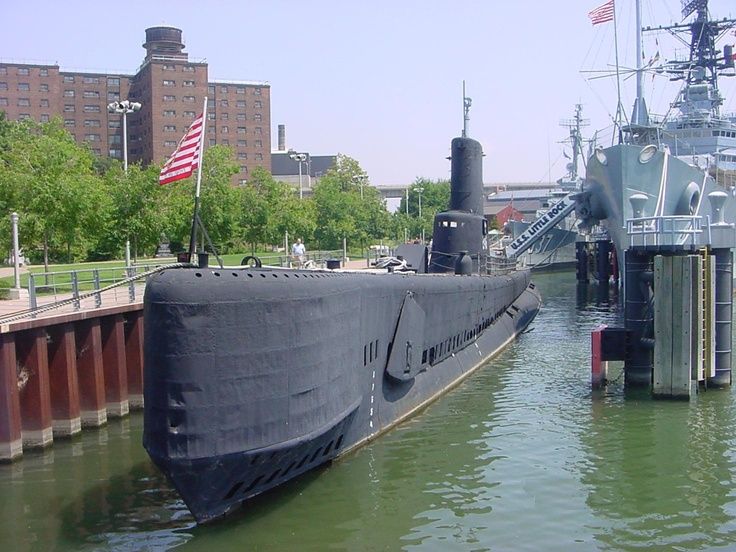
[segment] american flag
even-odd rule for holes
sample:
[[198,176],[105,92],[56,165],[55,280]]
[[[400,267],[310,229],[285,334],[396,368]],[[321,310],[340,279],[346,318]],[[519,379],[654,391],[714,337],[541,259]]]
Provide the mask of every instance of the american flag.
[[200,146],[203,122],[203,114],[195,119],[171,156],[161,169],[159,180],[159,184],[163,185],[189,177],[198,166],[200,154]]
[[590,18],[593,25],[595,25],[608,22],[614,20],[614,0],[609,0],[609,1],[597,8],[588,13],[588,17]]

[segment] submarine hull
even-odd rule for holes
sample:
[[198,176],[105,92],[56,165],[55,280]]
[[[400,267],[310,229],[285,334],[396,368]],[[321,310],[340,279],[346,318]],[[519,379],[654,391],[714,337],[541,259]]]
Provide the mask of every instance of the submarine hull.
[[341,455],[390,428],[467,376],[529,325],[541,305],[527,270],[504,275],[447,275],[370,273],[249,268],[240,269],[182,268],[163,271],[150,279],[145,294],[145,402],[144,445],[151,457],[172,482],[199,523],[216,519],[239,507],[245,501]]

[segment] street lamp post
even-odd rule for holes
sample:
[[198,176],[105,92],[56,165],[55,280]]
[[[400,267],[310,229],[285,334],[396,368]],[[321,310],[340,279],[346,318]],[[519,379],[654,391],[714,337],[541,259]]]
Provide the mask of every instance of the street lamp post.
[[122,114],[123,128],[123,146],[124,170],[127,174],[128,164],[127,137],[127,114],[139,111],[141,108],[141,103],[137,102],[131,102],[127,100],[117,101],[108,104],[108,112]]
[[421,237],[423,243],[424,241],[424,229],[422,219],[422,202],[421,200],[424,189],[422,187],[418,187],[416,190],[418,194],[418,212],[421,228]]
[[353,180],[358,182],[360,190],[361,201],[364,197],[363,187],[366,179],[366,176],[362,174],[358,175],[353,176]]
[[[302,174],[302,164],[308,159],[308,154],[304,153],[298,153],[293,150],[290,150],[289,155],[290,159],[294,160],[298,162],[299,186],[299,194],[300,200],[303,199]],[[311,174],[310,179],[311,181]]]

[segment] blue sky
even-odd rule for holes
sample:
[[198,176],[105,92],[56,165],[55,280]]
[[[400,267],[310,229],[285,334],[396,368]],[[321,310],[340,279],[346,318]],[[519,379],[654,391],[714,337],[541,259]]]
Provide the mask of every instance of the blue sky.
[[[442,178],[449,177],[449,142],[462,128],[461,85],[463,78],[472,101],[470,135],[482,142],[485,151],[484,178],[486,182],[554,181],[564,173],[561,141],[568,131],[559,126],[560,119],[571,117],[575,103],[582,102],[585,116],[591,123],[584,133],[608,126],[615,107],[615,81],[608,79],[586,82],[580,70],[608,68],[613,64],[613,25],[591,26],[586,14],[603,0],[440,1],[436,0],[310,1],[264,0],[253,2],[128,1],[122,3],[9,1],[2,7],[4,33],[0,34],[0,59],[58,62],[63,69],[135,71],[143,57],[144,28],[162,23],[182,28],[190,57],[207,59],[210,78],[264,80],[272,84],[272,140],[275,147],[277,123],[286,124],[288,146],[316,154],[344,153],[358,159],[374,185],[411,183],[415,177]],[[619,0],[617,10],[621,64],[633,67],[633,0]],[[645,24],[666,24],[678,20],[680,0],[643,0]],[[663,79],[646,79],[651,110],[662,113],[676,91]],[[722,90],[728,94],[725,112],[736,112],[736,78],[722,79]],[[710,0],[712,14],[736,17],[734,0]],[[628,112],[633,98],[634,78],[624,81],[624,106]],[[664,58],[673,42],[660,36],[659,47]],[[651,56],[658,46],[647,38],[644,55]],[[736,42],[732,34],[726,42]]]

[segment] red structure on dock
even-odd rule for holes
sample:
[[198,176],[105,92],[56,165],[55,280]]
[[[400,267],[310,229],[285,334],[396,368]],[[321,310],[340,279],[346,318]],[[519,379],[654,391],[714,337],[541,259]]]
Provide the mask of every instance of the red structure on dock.
[[85,427],[97,427],[106,423],[108,417],[126,416],[131,408],[143,408],[143,314],[141,302],[4,324],[0,326],[0,461],[11,461],[21,456],[24,450],[49,446],[55,438],[70,437]]

